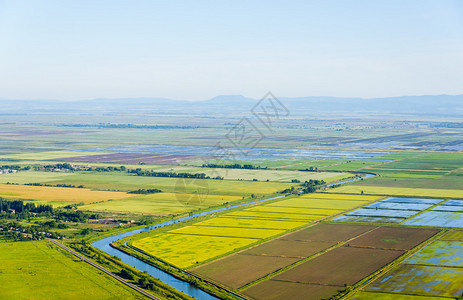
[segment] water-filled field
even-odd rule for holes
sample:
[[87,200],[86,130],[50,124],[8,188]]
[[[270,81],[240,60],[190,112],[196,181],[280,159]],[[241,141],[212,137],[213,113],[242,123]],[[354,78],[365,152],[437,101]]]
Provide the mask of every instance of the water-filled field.
[[[343,288],[345,284],[352,285],[419,244],[441,231],[437,229],[431,229],[396,227],[379,227],[368,225],[338,224],[322,223],[286,234],[278,238],[252,247],[243,251],[203,265],[192,269],[196,273],[219,282],[232,288],[241,290],[244,294],[257,299],[285,299],[289,295],[299,295],[304,287],[306,294],[301,298],[308,299],[330,298]],[[297,291],[281,290],[281,282],[285,287],[293,286]],[[271,266],[264,264],[272,260]],[[256,261],[257,265],[249,262]],[[296,261],[288,260],[290,257]]]
[[[404,261],[398,266],[371,283],[366,289],[372,295],[381,295],[384,293],[392,292],[399,297],[403,294],[410,295],[425,296],[458,297],[463,294],[463,258],[463,231],[450,231],[450,232],[426,246]],[[354,299],[363,299],[360,292],[359,297],[354,297]]]
[[458,212],[436,211],[427,211],[402,223],[405,225],[425,226],[448,227],[458,227],[463,228],[463,212]]
[[328,190],[325,192],[330,193],[362,194],[373,195],[385,195],[401,197],[424,197],[437,198],[445,196],[451,198],[463,198],[463,190],[456,188],[461,188],[461,184],[457,187],[453,188],[425,188],[421,187],[417,188],[409,187],[400,187],[378,186],[370,186],[362,185],[356,184],[358,185],[350,185],[342,186],[338,188],[332,190]]
[[429,295],[449,297],[457,297],[462,295],[463,291],[463,269],[458,268],[430,266],[412,265],[403,264],[397,269],[383,276],[366,289],[369,291],[378,291],[402,293],[406,294]]
[[363,222],[386,223],[400,223],[404,221],[406,225],[407,219],[414,220],[411,217],[418,215],[417,219],[430,212],[428,210],[422,214],[419,213],[430,208],[439,203],[445,202],[443,199],[431,199],[409,198],[402,198],[392,197],[394,198],[389,198],[379,201],[350,212],[342,216],[335,218],[334,221],[347,222]]
[[[228,148],[226,152],[231,154],[224,159],[244,159],[248,161],[258,159],[265,160],[280,159],[290,159],[294,158],[301,159],[335,159],[358,160],[372,160],[389,152],[371,151],[348,150],[316,149],[318,148],[302,149],[289,149],[267,148]],[[197,146],[154,145],[129,145],[131,146],[113,147],[106,147],[84,150],[90,152],[109,152],[134,153],[176,155],[187,155],[210,156],[216,152],[215,147]]]

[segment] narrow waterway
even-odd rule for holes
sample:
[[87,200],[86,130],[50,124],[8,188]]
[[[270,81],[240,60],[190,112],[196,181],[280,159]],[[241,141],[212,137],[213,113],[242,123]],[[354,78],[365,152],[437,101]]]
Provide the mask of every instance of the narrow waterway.
[[[158,279],[179,291],[181,291],[188,295],[197,299],[206,300],[219,299],[190,284],[173,276],[168,273],[138,259],[114,248],[109,245],[118,240],[143,232],[185,221],[195,218],[235,208],[286,197],[285,195],[274,197],[260,200],[232,206],[203,212],[174,220],[168,221],[144,228],[127,232],[102,239],[91,244],[92,246],[101,250],[112,256],[120,257],[121,261],[143,272],[145,271],[152,276]],[[325,187],[330,187],[336,185],[352,182],[369,178],[376,176],[376,174],[365,173],[365,176],[344,181],[324,186]]]

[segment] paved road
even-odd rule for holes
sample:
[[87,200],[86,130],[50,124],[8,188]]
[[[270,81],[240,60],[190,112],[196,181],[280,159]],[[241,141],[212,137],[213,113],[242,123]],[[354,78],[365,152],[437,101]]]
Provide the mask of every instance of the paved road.
[[156,297],[141,289],[135,285],[127,281],[115,274],[103,267],[97,264],[83,256],[71,249],[56,241],[56,240],[46,238],[50,241],[69,252],[77,257],[93,266],[98,269],[106,273],[117,280],[130,287],[136,290],[151,299],[160,300],[162,300]]

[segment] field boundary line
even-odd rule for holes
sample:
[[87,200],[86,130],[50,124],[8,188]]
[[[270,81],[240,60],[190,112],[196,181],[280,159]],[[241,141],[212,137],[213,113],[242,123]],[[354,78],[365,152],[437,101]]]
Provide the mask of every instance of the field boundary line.
[[430,267],[447,268],[463,269],[463,266],[459,266],[441,265],[433,265],[429,264],[413,263],[409,263],[403,262],[402,265],[417,266]]
[[[419,297],[429,297],[445,299],[457,299],[454,297],[441,296],[431,295],[418,294],[406,293],[401,293],[393,291],[360,291],[361,292],[373,293],[378,294],[384,294],[401,295],[405,295]],[[351,296],[350,294],[343,296],[342,300],[343,299],[352,299],[353,296],[359,291],[355,290],[355,294],[354,292]]]
[[47,239],[56,245],[72,254],[96,268],[122,283],[139,292],[145,296],[151,299],[157,300],[161,300],[162,299],[158,298],[151,294],[145,291],[131,283],[128,282],[119,276],[115,274],[107,269],[99,265],[85,257],[79,254],[71,249],[56,241],[52,239],[47,238]]

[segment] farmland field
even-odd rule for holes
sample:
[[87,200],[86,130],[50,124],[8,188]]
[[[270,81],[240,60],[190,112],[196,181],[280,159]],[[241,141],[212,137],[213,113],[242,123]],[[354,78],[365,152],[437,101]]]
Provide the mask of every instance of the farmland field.
[[50,297],[57,299],[145,299],[141,295],[84,262],[81,262],[74,257],[58,248],[49,242],[42,241],[40,242],[18,242],[0,243],[0,279],[2,283],[0,294],[0,299],[50,299]]
[[[127,191],[143,188],[147,189],[156,188],[166,192],[178,192],[181,178],[152,177],[136,176],[132,174],[122,173],[76,172],[41,172],[27,171],[0,175],[0,183],[16,183],[20,184],[31,183],[63,184],[82,185],[88,188],[97,190],[104,189]],[[187,193],[196,193],[207,186],[208,194],[219,195],[248,196],[252,194],[259,195],[268,195],[289,188],[295,184],[281,182],[249,181],[242,181],[202,179],[186,179],[182,185],[182,192]]]
[[11,199],[21,199],[27,201],[33,201],[39,204],[50,204],[54,206],[61,206],[73,203],[90,203],[127,198],[133,196],[124,192],[101,191],[93,191],[88,189],[78,188],[45,187],[43,186],[30,186],[16,185],[0,184],[0,197]]
[[338,224],[321,223],[298,231],[281,237],[281,239],[289,240],[304,241],[332,241],[339,242],[347,240],[376,228],[375,226],[363,225],[356,225],[344,224],[341,226]]
[[366,292],[362,291],[354,295],[354,296],[348,299],[357,300],[377,300],[375,299],[382,300],[444,300],[449,298],[438,297],[432,296],[424,296],[412,295],[392,293],[378,292]]
[[463,267],[463,242],[459,241],[436,241],[431,244],[424,249],[418,252],[412,257],[404,262],[410,264],[429,265],[444,266],[459,267]]
[[226,284],[232,288],[236,289],[248,283],[258,279],[279,269],[300,260],[297,258],[264,256],[263,256],[259,256],[236,254],[220,260],[212,264],[207,264],[198,269],[195,269],[195,271],[206,277],[222,283]]
[[[400,198],[392,197],[371,204],[355,210],[334,219],[334,221],[347,222],[362,222],[366,223],[370,222],[391,223],[401,223],[408,224],[409,220],[414,220],[415,216],[418,218],[429,213],[427,210],[437,204],[446,201],[443,199]],[[423,210],[425,212],[420,215]]]
[[298,283],[294,282],[273,280],[268,280],[253,286],[246,290],[244,294],[253,298],[254,299],[305,299],[310,300],[329,299],[331,296],[336,294],[343,289],[342,287],[316,284]]
[[[255,170],[239,169],[208,168],[191,168],[182,170],[191,173],[203,173],[208,176],[215,177],[219,175],[223,177],[227,180],[251,180],[256,179],[261,181],[290,182],[295,179],[302,182],[310,180],[323,180],[327,182],[331,182],[335,180],[341,180],[352,175],[347,173],[331,172],[306,172],[286,170],[271,170],[259,169]],[[177,170],[174,166],[172,170]]]
[[[330,215],[330,212],[326,213],[322,210],[320,212],[312,211],[319,214],[308,215],[292,213],[265,212],[254,211],[246,210],[247,211],[242,211],[231,213],[226,216],[230,217],[245,218],[264,219],[273,220],[271,219],[279,220],[283,220],[285,219],[297,221],[306,221],[318,219],[322,216]],[[332,213],[337,211],[331,211]]]
[[459,230],[453,230],[449,232],[446,235],[440,239],[441,240],[458,241],[463,241],[463,231]]
[[[68,156],[85,156],[89,154],[84,152],[66,151],[42,151],[40,152],[23,153],[17,154],[3,155],[2,157],[7,159],[30,160],[43,160],[45,161],[55,159],[63,159],[67,157]],[[97,154],[101,154],[103,153],[99,153]]]
[[[144,237],[141,245],[139,239],[131,242],[133,246],[145,251],[154,256],[162,258],[175,265],[188,268],[222,255],[236,249],[259,242],[264,239],[273,237],[309,224],[313,221],[341,211],[343,209],[312,209],[312,202],[321,207],[333,207],[340,205],[347,208],[351,208],[376,198],[369,196],[355,196],[356,200],[344,200],[340,199],[332,200],[337,195],[322,195],[323,199],[315,199],[303,196],[286,199],[247,208],[235,212],[225,213],[219,217],[215,217],[190,225],[159,234],[149,232],[148,237]],[[218,238],[233,238],[242,239],[240,244],[234,248],[224,247],[222,252],[215,250],[214,241]],[[195,239],[200,239],[204,249],[195,256],[194,250],[184,251],[190,248],[191,242],[188,236],[195,236]],[[174,240],[178,248],[169,248],[165,250],[161,247],[154,247],[158,243],[165,244],[164,240]],[[277,218],[280,207],[283,209],[281,218]],[[243,217],[248,212],[260,214]],[[209,238],[211,242],[211,251],[207,251]],[[358,227],[346,227],[353,228],[353,233],[357,233]],[[300,217],[304,219],[293,219],[294,216]],[[281,202],[286,206],[278,206]],[[175,239],[172,235],[178,235]],[[185,237],[184,241],[181,237]]]
[[355,247],[368,247],[386,249],[409,250],[441,231],[434,229],[422,229],[414,228],[392,227],[380,227],[369,233],[350,241],[348,245]]
[[286,239],[282,237],[249,249],[240,254],[257,255],[270,256],[289,257],[304,258],[315,254],[330,247],[335,245],[337,243],[334,241],[298,241]]
[[268,205],[274,207],[282,207],[305,208],[333,209],[341,210],[350,209],[363,204],[370,201],[366,200],[364,201],[358,200],[350,200],[336,199],[336,196],[332,197],[335,199],[316,199],[312,197],[300,196],[296,200],[290,199],[292,200],[286,200]]
[[[323,223],[282,236],[278,239],[258,245],[237,255],[242,255],[282,257],[296,257],[303,258],[304,256],[309,258],[287,269],[253,285],[244,287],[243,293],[253,298],[264,299],[285,299],[286,295],[291,295],[290,291],[280,290],[280,285],[285,286],[292,282],[297,290],[304,289],[308,293],[313,290],[314,294],[308,294],[303,298],[318,299],[322,293],[324,298],[328,298],[336,294],[346,285],[352,285],[369,275],[439,232],[439,230],[430,229],[391,227],[375,227],[368,225],[344,225]],[[220,261],[216,261],[196,269],[199,273],[203,272],[213,278],[222,274],[233,276],[233,270],[220,269]],[[328,251],[311,258],[310,256],[331,247]],[[214,272],[209,271],[210,266],[215,267]],[[221,260],[226,261],[234,256],[230,256]],[[232,281],[228,282],[224,280],[223,283],[230,285]],[[247,270],[246,266],[241,270]],[[326,289],[319,287],[331,287]]]
[[265,213],[282,214],[306,215],[331,215],[336,213],[340,211],[339,209],[329,209],[315,208],[291,207],[275,206],[271,206],[271,204],[266,205],[262,205],[249,208],[244,211],[247,212]]
[[212,226],[237,228],[249,228],[272,229],[291,229],[299,227],[306,224],[306,222],[290,221],[283,221],[269,220],[247,219],[243,219],[230,217],[230,218],[226,215],[223,217],[218,217],[207,220],[196,224],[198,226]]
[[[231,146],[225,135],[242,114],[233,112],[229,116],[195,115],[192,124],[183,117],[159,111],[141,116],[136,112],[126,112],[115,119],[110,113],[98,115],[99,111],[87,111],[77,116],[66,114],[55,116],[27,113],[22,116],[2,115],[11,125],[0,123],[0,159],[5,170],[17,164],[21,167],[17,173],[0,172],[0,197],[29,200],[39,204],[54,204],[55,215],[30,213],[23,217],[8,210],[0,214],[7,218],[1,225],[11,232],[2,232],[2,240],[30,237],[22,229],[34,232],[34,238],[41,239],[41,232],[66,236],[85,256],[86,248],[96,239],[174,218],[180,213],[184,216],[219,205],[227,206],[257,200],[301,188],[304,181],[312,179],[323,180],[329,183],[364,173],[373,172],[379,176],[307,194],[297,194],[216,213],[130,237],[115,244],[133,246],[146,254],[209,279],[253,299],[315,299],[330,298],[347,287],[348,297],[354,294],[354,299],[387,299],[422,300],[442,299],[461,295],[463,233],[447,227],[441,231],[424,226],[463,227],[463,153],[421,150],[429,147],[462,149],[461,128],[439,127],[446,117],[431,123],[415,120],[407,124],[401,115],[391,122],[371,116],[365,121],[358,115],[347,115],[341,120],[284,119],[258,146],[241,149]],[[86,275],[86,267],[57,250],[40,248],[43,253],[56,252],[52,258],[40,262],[47,273],[53,268],[59,270],[51,279],[55,291],[39,272],[20,274],[14,267],[5,271],[4,263],[0,264],[0,276],[9,294],[0,294],[0,299],[43,298],[39,285],[56,298],[77,298],[70,294],[60,295],[68,285],[68,294],[91,290],[88,299],[117,298],[129,299],[138,296],[101,274]],[[223,176],[224,180],[137,176],[121,169],[153,170],[157,172],[200,173]],[[201,167],[205,162],[223,164],[250,164],[252,169]],[[84,189],[24,186],[29,183],[83,185]],[[230,154],[220,154],[213,160],[216,142],[223,142]],[[77,170],[54,170],[53,165],[63,162],[75,164]],[[62,261],[59,254],[73,263],[70,268],[55,266]],[[133,194],[142,189],[161,189],[158,194]],[[21,252],[23,261],[35,256],[26,249]],[[186,277],[194,285],[206,284],[200,280]],[[83,213],[82,221],[76,222],[76,215]],[[15,288],[23,293],[11,294]],[[66,209],[67,204],[80,204]],[[45,121],[48,125],[34,125]]]
[[233,202],[242,198],[237,196],[213,195],[209,195],[199,198],[198,194],[162,193],[155,193],[157,194],[145,195],[133,195],[129,198],[97,203],[83,206],[81,206],[81,210],[100,211],[128,212],[152,214],[161,215],[182,213],[190,211],[194,209],[202,208],[206,208],[211,206],[220,205],[226,202]]
[[423,226],[450,227],[456,227],[463,228],[463,212],[434,211],[427,211],[422,214],[418,215],[403,222],[404,225]]
[[277,235],[285,232],[284,230],[272,229],[265,229],[251,228],[241,227],[243,228],[235,227],[226,227],[192,226],[187,226],[179,229],[172,230],[170,233],[179,234],[183,234],[205,236],[233,237],[238,237],[259,239],[263,239]]
[[344,284],[353,285],[358,281],[402,255],[405,251],[375,249],[346,247],[339,247],[313,259],[303,263],[287,271],[276,276],[272,279],[302,283],[310,283],[332,285],[342,288]]
[[463,270],[459,268],[413,265],[407,265],[403,264],[397,269],[379,279],[366,289],[369,291],[380,291],[401,293],[408,294],[429,295],[433,296],[454,297],[462,296],[463,290]]
[[[193,269],[197,273],[222,283],[233,288],[239,288],[253,281],[263,277],[277,270],[336,245],[339,241],[345,241],[353,237],[373,229],[369,226],[347,225],[320,224],[285,235],[277,239],[258,245],[234,255],[228,256],[223,258]],[[255,264],[246,263],[254,260],[262,262],[268,261],[272,257],[275,264],[255,269]],[[307,241],[301,240],[301,233],[306,237]],[[294,260],[283,260],[287,258],[291,258]]]
[[[366,295],[373,295],[378,294],[373,292],[391,292],[399,296],[403,294],[425,296],[448,297],[457,297],[463,295],[463,274],[461,258],[463,254],[463,244],[461,231],[450,231],[443,236],[424,247],[407,259],[403,261],[395,268],[391,270],[377,279],[364,289],[365,291],[372,292]],[[361,292],[358,299],[363,299]]]
[[191,266],[198,262],[204,261],[216,256],[218,256],[251,244],[257,239],[211,236],[166,233],[134,241],[133,245],[149,253],[153,253],[158,257],[182,268],[186,268]]

